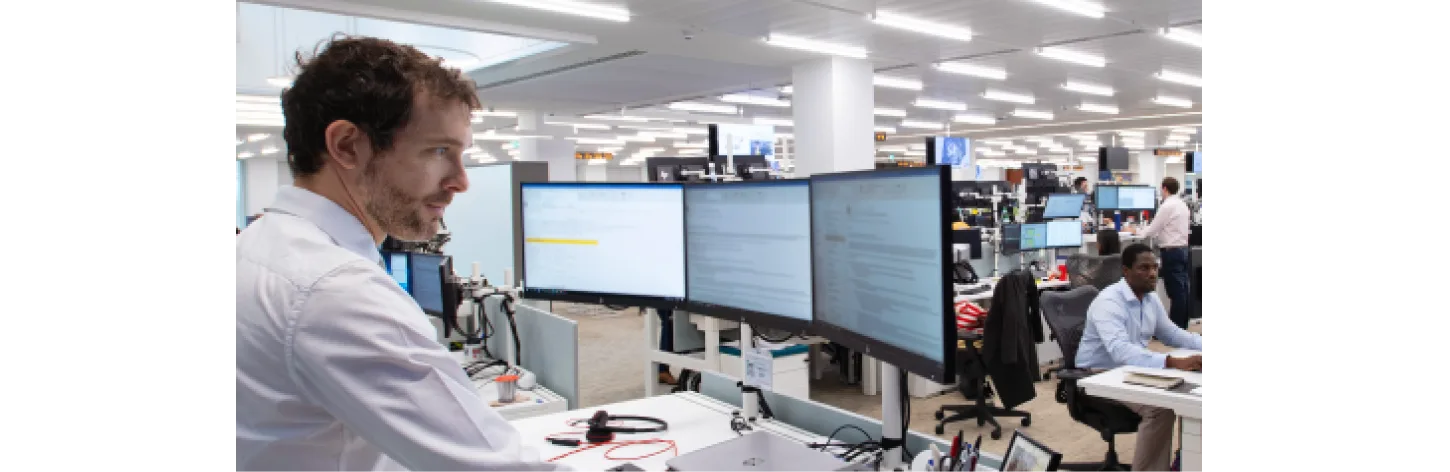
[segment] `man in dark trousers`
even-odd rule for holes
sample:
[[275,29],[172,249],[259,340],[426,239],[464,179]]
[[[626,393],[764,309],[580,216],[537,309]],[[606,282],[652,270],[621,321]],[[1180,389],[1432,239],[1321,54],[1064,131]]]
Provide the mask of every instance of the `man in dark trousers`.
[[1165,288],[1171,301],[1169,317],[1176,326],[1187,329],[1189,317],[1189,244],[1191,212],[1178,194],[1180,187],[1179,182],[1173,176],[1163,179],[1160,189],[1162,201],[1149,226],[1141,234],[1145,240],[1152,237],[1159,249],[1162,260],[1162,275]]

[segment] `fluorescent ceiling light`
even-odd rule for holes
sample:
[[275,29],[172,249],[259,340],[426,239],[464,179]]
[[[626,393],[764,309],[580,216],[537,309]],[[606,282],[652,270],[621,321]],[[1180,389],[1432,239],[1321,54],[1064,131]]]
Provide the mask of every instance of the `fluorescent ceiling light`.
[[907,151],[907,147],[900,145],[885,145],[877,147],[877,152],[903,152]]
[[1063,89],[1086,94],[1109,97],[1113,96],[1115,92],[1113,88],[1105,86],[1075,81],[1067,81],[1062,86]]
[[987,157],[1004,157],[1007,155],[1006,152],[987,149],[979,149],[979,153]]
[[972,37],[971,29],[911,17],[890,12],[878,11],[870,17],[872,21],[880,25],[902,29],[924,34],[962,41],[970,41]]
[[882,126],[874,127],[874,132],[879,132],[884,133],[893,134],[897,133],[897,129],[893,127]]
[[600,130],[607,130],[611,129],[611,126],[602,124],[586,123],[562,122],[553,122],[547,121],[543,124],[554,126],[569,126],[577,129]]
[[679,149],[704,149],[708,147],[708,144],[705,142],[680,142],[675,144],[675,147]]
[[1005,80],[1007,76],[1006,70],[1001,69],[959,62],[944,62],[933,65],[937,70],[948,73],[971,76],[996,80]]
[[472,112],[472,116],[477,117],[516,117],[517,113],[513,111],[491,110],[476,110]]
[[1035,143],[1054,143],[1053,138],[1042,136],[1037,136],[1033,137],[1028,137],[1023,139],[1027,141]]
[[242,152],[237,154],[237,158],[240,159],[247,159],[255,156],[252,152]]
[[646,122],[650,120],[648,118],[620,115],[589,115],[582,118],[606,121],[639,122]]
[[988,144],[1004,146],[1008,145],[1012,145],[1013,141],[1010,139],[988,139],[983,141]]
[[593,18],[619,22],[628,22],[630,18],[630,13],[627,9],[569,0],[491,0],[492,2],[522,7]]
[[604,159],[592,159],[588,161],[588,165],[607,165],[609,161]]
[[636,136],[622,135],[617,137],[617,140],[625,142],[651,143],[656,141],[656,139],[652,137],[642,136]]
[[911,104],[916,107],[937,109],[953,111],[963,111],[967,110],[967,105],[962,102],[958,102],[918,98]]
[[908,114],[905,110],[892,108],[874,108],[873,113],[877,116],[904,117]]
[[779,139],[781,138],[788,139],[793,139],[794,135],[791,133],[775,133],[774,136]]
[[1054,117],[1053,113],[1045,111],[1022,109],[1017,109],[1012,112],[1013,116],[1024,118],[1043,120],[1052,120]]
[[671,132],[674,130],[674,126],[664,123],[660,123],[656,124],[624,124],[616,125],[617,128],[626,129],[650,131]]
[[793,126],[793,121],[789,119],[769,117],[755,117],[753,120],[754,123],[760,125],[789,126]]
[[793,86],[783,86],[778,89],[781,94],[785,94],[788,95],[793,94]]
[[943,129],[943,125],[941,123],[909,120],[905,120],[900,123],[900,127],[910,128],[925,129],[938,130]]
[[1164,81],[1197,87],[1202,87],[1202,79],[1199,77],[1171,71],[1165,69],[1154,75],[1159,79]]
[[773,34],[765,38],[765,42],[775,46],[806,51],[864,59],[867,55],[867,50],[863,48],[808,39],[789,35]]
[[996,123],[996,119],[990,116],[963,114],[954,115],[953,121],[957,123],[975,124],[986,125],[991,125]]
[[923,86],[922,82],[916,80],[880,75],[873,76],[873,85],[883,87],[918,91],[922,90]]
[[637,150],[638,153],[657,153],[664,152],[665,148],[661,147],[643,147]]
[[678,133],[690,135],[704,135],[708,134],[708,128],[699,128],[679,127],[670,129],[675,133]]
[[539,138],[540,136],[496,133],[496,132],[491,130],[483,133],[474,133],[473,138],[477,141],[513,141],[523,139]]
[[269,85],[280,88],[286,88],[291,86],[295,78],[292,76],[276,76],[267,78],[266,81]]
[[1104,57],[1079,52],[1057,47],[1041,47],[1036,49],[1036,53],[1041,56],[1066,62],[1098,68],[1105,67],[1106,62]]
[[1160,105],[1184,108],[1190,108],[1193,106],[1193,102],[1188,99],[1169,96],[1159,95],[1154,98],[1153,102]]
[[1116,105],[1112,105],[1089,103],[1082,103],[1076,108],[1080,111],[1105,114],[1119,114],[1119,109]]
[[923,143],[917,143],[915,144],[909,144],[906,149],[912,151],[919,150],[925,150],[927,146]]
[[1132,130],[1122,130],[1115,133],[1120,136],[1128,136],[1142,138],[1146,133],[1142,131]]
[[992,89],[988,89],[981,95],[983,99],[1022,104],[1035,104],[1035,97],[1031,95],[1018,94]]
[[1100,19],[1105,16],[1104,9],[1101,5],[1085,1],[1077,0],[1033,0],[1038,3],[1054,7],[1069,12],[1088,17]]
[[638,133],[639,136],[660,139],[686,139],[689,137],[684,133],[646,131]]
[[1180,134],[1192,135],[1198,133],[1198,129],[1191,127],[1183,127],[1179,128],[1173,128],[1171,133]]
[[596,152],[600,152],[613,153],[620,151],[624,149],[622,146],[602,146],[596,148]]
[[618,145],[623,144],[623,141],[617,139],[601,138],[575,137],[567,137],[564,139],[572,140],[578,144],[593,145]]
[[668,104],[668,108],[681,111],[700,112],[728,114],[738,114],[738,108],[730,105],[722,105],[692,102],[676,102]]
[[728,94],[718,97],[723,101],[730,103],[734,103],[775,107],[791,107],[791,101],[754,95],[742,94]]
[[1202,36],[1198,33],[1182,28],[1163,28],[1159,30],[1159,34],[1164,37],[1171,40],[1195,47],[1202,48]]
[[272,146],[267,146],[260,151],[262,155],[268,155],[277,153],[280,150],[276,147]]
[[255,142],[263,140],[271,136],[266,133],[257,133],[255,134],[251,134],[246,137],[246,142]]

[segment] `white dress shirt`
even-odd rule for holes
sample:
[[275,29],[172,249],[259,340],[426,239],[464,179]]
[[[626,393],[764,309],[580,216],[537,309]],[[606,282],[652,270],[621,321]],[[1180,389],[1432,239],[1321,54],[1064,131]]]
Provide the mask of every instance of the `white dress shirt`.
[[1109,369],[1124,365],[1158,368],[1164,368],[1167,355],[1150,351],[1147,347],[1151,338],[1156,337],[1168,346],[1184,349],[1202,350],[1202,336],[1177,327],[1171,320],[1156,293],[1149,292],[1140,300],[1124,280],[1120,280],[1099,293],[1090,305],[1083,333],[1075,359],[1077,368]]
[[563,466],[542,462],[534,451],[523,447],[518,431],[477,395],[474,385],[448,351],[436,339],[436,330],[419,307],[383,269],[377,246],[360,221],[333,202],[308,190],[288,186],[280,190],[272,208],[238,237],[236,287],[237,470],[568,470]]
[[1188,246],[1190,230],[1190,212],[1186,205],[1179,196],[1174,195],[1164,199],[1147,229],[1140,235],[1145,239],[1156,236],[1157,247],[1163,248],[1184,247]]

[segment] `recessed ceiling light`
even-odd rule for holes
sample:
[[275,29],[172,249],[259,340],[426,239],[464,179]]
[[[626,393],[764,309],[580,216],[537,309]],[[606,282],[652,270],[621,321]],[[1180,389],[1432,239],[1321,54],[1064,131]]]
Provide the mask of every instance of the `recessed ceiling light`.
[[911,104],[916,107],[937,109],[953,111],[963,111],[967,110],[967,106],[964,102],[959,102],[919,98]]
[[1103,18],[1105,15],[1104,9],[1101,5],[1081,0],[1033,0],[1038,3],[1054,7],[1069,12],[1092,18]]
[[1031,95],[1017,94],[993,89],[989,89],[981,95],[983,99],[1022,104],[1035,104],[1035,98]]
[[940,130],[944,127],[941,123],[909,120],[903,120],[899,126],[909,128]]
[[268,155],[278,153],[279,149],[273,146],[268,146],[261,149],[260,153],[263,155]]
[[246,151],[237,154],[237,159],[247,159],[253,157],[254,157],[254,153],[250,152],[244,152]]
[[781,34],[772,34],[765,38],[765,42],[774,46],[847,57],[865,59],[868,53],[866,49],[859,47],[844,45]]
[[876,86],[901,89],[918,91],[922,90],[923,86],[922,82],[918,80],[909,79],[880,75],[873,76],[873,84]]
[[1158,95],[1153,99],[1153,103],[1161,105],[1184,108],[1190,108],[1193,106],[1193,102],[1188,99],[1162,95]]
[[599,130],[607,130],[611,129],[611,126],[602,124],[569,122],[551,121],[545,121],[544,124],[552,126],[566,126],[578,129]]
[[1078,110],[1088,112],[1106,114],[1118,114],[1119,110],[1117,106],[1113,105],[1089,103],[1082,103],[1077,108]]
[[619,135],[616,139],[620,141],[626,142],[649,143],[655,142],[656,138],[648,136],[628,135]]
[[689,135],[703,135],[708,134],[708,128],[699,128],[679,127],[670,129],[675,133],[681,133]]
[[1121,131],[1117,131],[1116,134],[1122,136],[1141,137],[1145,136],[1145,132],[1141,131],[1133,130],[1123,130]]
[[1040,47],[1035,50],[1038,55],[1061,61],[1098,68],[1105,67],[1106,61],[1103,57],[1057,47]]
[[738,108],[730,105],[722,105],[692,102],[676,102],[668,104],[668,108],[681,111],[700,112],[727,114],[738,114]]
[[1109,97],[1113,96],[1115,92],[1113,88],[1105,86],[1075,81],[1067,81],[1062,86],[1063,89],[1091,95],[1104,96]]
[[885,11],[876,11],[874,15],[869,16],[871,20],[878,24],[919,33],[963,41],[970,41],[972,37],[971,29],[921,19]]
[[893,134],[897,133],[897,129],[893,127],[881,126],[874,127],[874,132],[879,132],[884,133]]
[[266,81],[270,86],[281,88],[286,88],[291,86],[295,78],[292,76],[276,76],[267,78]]
[[1199,128],[1189,127],[1182,127],[1178,128],[1173,128],[1172,131],[1174,133],[1179,133],[1192,135],[1193,134],[1197,134]]
[[570,140],[576,142],[577,144],[594,145],[618,145],[624,142],[618,139],[602,138],[576,137],[565,137],[564,139]]
[[670,131],[643,131],[637,134],[643,137],[647,137],[657,139],[688,139],[688,135],[684,133],[677,133]]
[[753,123],[760,125],[785,126],[793,126],[793,121],[789,119],[770,117],[757,117],[753,118]]
[[637,122],[646,122],[650,120],[648,118],[620,115],[589,115],[582,118],[597,120],[608,121]]
[[935,69],[943,72],[977,77],[998,80],[1005,80],[1007,76],[1006,70],[972,64],[956,62],[942,62],[934,64]]
[[887,108],[874,108],[873,114],[877,116],[904,117],[908,114],[906,111],[901,109]]
[[996,120],[994,117],[982,115],[964,114],[959,114],[954,116],[953,121],[959,123],[971,124],[990,125],[995,124]]
[[1054,117],[1053,113],[1046,111],[1023,109],[1017,109],[1012,112],[1013,116],[1024,118],[1043,120],[1052,120]]
[[247,142],[255,142],[263,140],[271,136],[266,133],[257,133],[255,134],[251,134],[246,137]]
[[1198,33],[1182,28],[1173,28],[1163,28],[1158,31],[1160,35],[1168,39],[1195,47],[1202,48],[1202,36]]
[[628,10],[621,8],[577,1],[567,0],[490,0],[494,2],[528,8],[605,20],[619,22],[629,22],[631,14]]
[[720,97],[720,100],[730,103],[734,103],[775,107],[790,107],[792,103],[788,100],[745,94],[728,94]]
[[1154,76],[1163,81],[1198,87],[1202,87],[1202,79],[1199,77],[1167,70],[1162,70]]

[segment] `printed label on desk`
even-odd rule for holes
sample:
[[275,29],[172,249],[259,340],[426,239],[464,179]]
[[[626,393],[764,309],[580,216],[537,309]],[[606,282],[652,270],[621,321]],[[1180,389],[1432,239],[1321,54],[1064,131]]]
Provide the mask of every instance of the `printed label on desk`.
[[745,367],[744,384],[768,390],[772,389],[773,363],[772,353],[767,348],[751,348],[742,351]]

